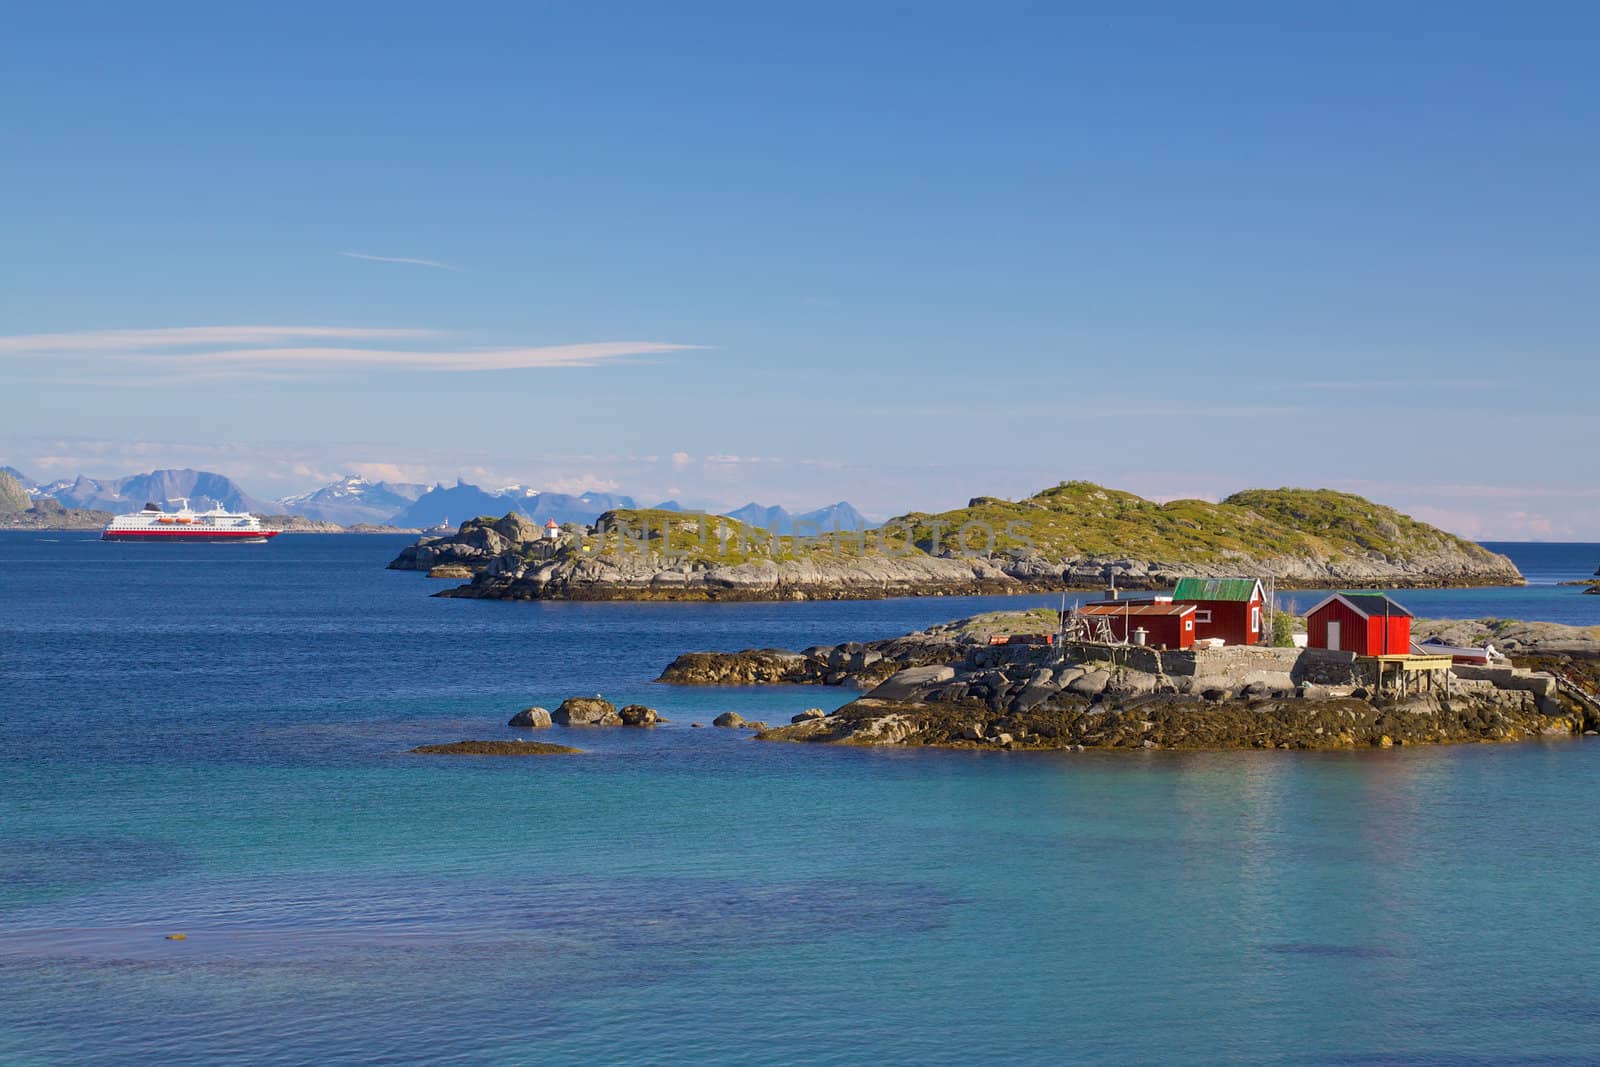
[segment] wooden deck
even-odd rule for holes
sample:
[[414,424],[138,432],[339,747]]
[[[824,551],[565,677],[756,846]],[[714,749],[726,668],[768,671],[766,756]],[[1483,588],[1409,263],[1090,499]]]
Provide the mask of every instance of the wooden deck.
[[1393,654],[1361,658],[1370,659],[1385,667],[1395,666],[1404,671],[1432,671],[1447,670],[1452,666],[1453,656],[1447,655]]
[[1449,696],[1450,669],[1453,664],[1453,656],[1447,655],[1392,654],[1368,657],[1358,657],[1358,663],[1372,663],[1375,690],[1381,693],[1387,691],[1399,696],[1421,692],[1425,684],[1428,691],[1433,691],[1441,678],[1444,695]]

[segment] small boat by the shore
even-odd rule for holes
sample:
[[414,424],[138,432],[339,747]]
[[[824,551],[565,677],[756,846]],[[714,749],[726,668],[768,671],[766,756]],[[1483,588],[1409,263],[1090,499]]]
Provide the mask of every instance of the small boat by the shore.
[[1411,646],[1412,654],[1438,656],[1449,655],[1456,664],[1486,666],[1496,663],[1504,663],[1508,658],[1490,643],[1481,647],[1467,646],[1453,646],[1436,637],[1430,637],[1422,641],[1412,641]]

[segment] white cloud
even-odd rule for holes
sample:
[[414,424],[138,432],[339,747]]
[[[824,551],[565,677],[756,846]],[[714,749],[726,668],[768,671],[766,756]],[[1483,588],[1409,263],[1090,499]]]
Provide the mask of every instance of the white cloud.
[[349,251],[342,251],[337,254],[344,257],[367,261],[420,266],[445,270],[455,272],[463,272],[463,267],[430,259],[420,258],[385,256]]
[[220,366],[260,370],[289,367],[326,369],[333,368],[380,367],[448,371],[476,371],[570,367],[589,367],[631,356],[691,350],[700,346],[644,341],[619,341],[547,346],[442,350],[374,349],[341,347],[249,348],[143,356],[145,360],[177,367]]
[[542,491],[573,495],[581,495],[588,492],[616,493],[622,489],[622,484],[615,479],[603,478],[591,472],[574,476],[549,479],[539,483]]
[[[430,479],[430,471],[425,466],[409,464],[399,464],[388,462],[358,462],[348,464],[348,472],[372,481],[411,483],[427,483]],[[321,479],[325,482],[332,481],[332,477]]]
[[[692,350],[701,346],[652,341],[609,341],[537,346],[423,347],[423,342],[440,337],[440,332],[427,329],[269,326],[215,326],[160,329],[91,331],[0,337],[0,356],[29,360],[30,367],[46,369],[56,383],[135,385],[300,378],[312,375],[382,369],[459,372],[591,367],[635,357]],[[416,347],[378,346],[379,341],[409,341]]]
[[1370,393],[1381,393],[1387,390],[1402,389],[1413,389],[1450,390],[1499,388],[1504,386],[1505,382],[1488,379],[1472,379],[1454,378],[1441,375],[1435,378],[1413,379],[1358,379],[1301,381],[1288,383],[1295,388],[1323,391],[1358,391]]
[[1461,536],[1476,540],[1546,540],[1576,537],[1578,532],[1569,524],[1559,522],[1542,513],[1525,510],[1514,510],[1485,514],[1458,509],[1419,505],[1408,510],[1413,517]]
[[437,331],[406,328],[369,328],[245,325],[87,331],[0,336],[0,353],[40,354],[51,353],[90,355],[117,352],[202,346],[278,344],[306,340],[334,340],[355,341],[388,340],[437,336]]

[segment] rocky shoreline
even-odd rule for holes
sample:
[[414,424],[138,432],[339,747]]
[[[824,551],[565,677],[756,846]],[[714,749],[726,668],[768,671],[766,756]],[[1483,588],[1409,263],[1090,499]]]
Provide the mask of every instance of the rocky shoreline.
[[1193,697],[1153,696],[1130,701],[1055,701],[1022,711],[997,712],[983,703],[858,699],[827,716],[757,733],[757,740],[825,743],[838,745],[1024,749],[1345,749],[1399,745],[1513,741],[1555,736],[1570,737],[1585,731],[1584,718],[1575,712],[1542,712],[1531,697],[1509,702],[1469,697],[1418,699],[1386,707],[1358,698],[1301,699],[1281,698],[1211,703]]
[[[659,680],[680,685],[820,684],[867,690],[830,714],[804,717],[758,734],[760,740],[859,745],[1031,748],[1348,748],[1372,745],[1498,741],[1581,734],[1600,728],[1597,707],[1563,686],[1566,677],[1591,695],[1600,693],[1600,643],[1590,631],[1539,624],[1499,624],[1500,640],[1544,668],[1457,666],[1435,687],[1399,696],[1377,692],[1368,667],[1351,654],[1318,650],[1239,647],[1188,652],[1077,644],[1059,646],[989,645],[987,635],[1019,624],[1014,612],[961,621],[882,641],[807,648],[799,652],[772,649],[683,654],[667,667]],[[1494,620],[1481,620],[1452,632],[1458,638],[1496,627]]]

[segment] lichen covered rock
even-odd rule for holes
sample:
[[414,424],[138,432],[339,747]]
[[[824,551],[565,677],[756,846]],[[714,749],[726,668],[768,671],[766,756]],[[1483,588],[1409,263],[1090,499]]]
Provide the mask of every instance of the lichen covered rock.
[[656,710],[641,704],[629,704],[617,712],[623,726],[651,726],[663,721]]
[[515,714],[508,722],[508,726],[520,728],[549,728],[553,722],[551,714],[546,708],[534,706],[523,709]]
[[614,705],[604,699],[598,698],[575,697],[565,700],[552,715],[553,723],[565,726],[609,726],[622,724],[622,720]]

